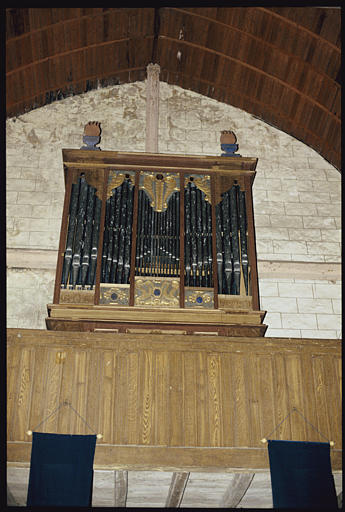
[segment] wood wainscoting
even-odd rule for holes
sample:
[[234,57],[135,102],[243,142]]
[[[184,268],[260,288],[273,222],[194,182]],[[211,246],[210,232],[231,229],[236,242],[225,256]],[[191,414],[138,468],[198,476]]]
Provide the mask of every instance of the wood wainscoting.
[[[320,441],[326,440],[317,431],[336,443],[331,452],[333,470],[341,470],[341,341],[333,339],[298,339],[227,337],[210,335],[90,333],[16,329],[7,329],[8,385],[8,440],[7,447],[8,463],[26,463],[30,462],[31,438],[26,434],[47,418],[37,430],[43,432],[90,434],[89,426],[104,437],[96,441],[95,468],[187,471],[264,470],[269,468],[267,446],[260,443],[295,407],[301,414],[294,411],[272,435],[273,439]],[[64,402],[70,404],[78,413],[63,405],[54,415],[50,414]]]

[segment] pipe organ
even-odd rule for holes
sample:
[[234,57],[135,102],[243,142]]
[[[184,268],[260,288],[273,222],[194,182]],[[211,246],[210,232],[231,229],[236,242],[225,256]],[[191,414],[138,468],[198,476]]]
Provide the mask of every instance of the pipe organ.
[[188,333],[204,332],[227,335],[263,335],[266,328],[262,323],[265,312],[260,311],[257,275],[253,211],[251,189],[255,173],[256,159],[240,157],[205,157],[81,150],[63,150],[66,189],[53,304],[48,305],[47,327],[51,329],[96,330],[104,329],[119,332],[140,332],[147,330]]

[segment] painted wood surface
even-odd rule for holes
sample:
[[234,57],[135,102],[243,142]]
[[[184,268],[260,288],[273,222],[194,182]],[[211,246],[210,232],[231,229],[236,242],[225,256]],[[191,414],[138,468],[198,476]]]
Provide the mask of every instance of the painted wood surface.
[[335,444],[332,455],[336,470],[341,462],[341,340],[257,338],[229,338],[218,336],[196,336],[61,332],[19,329],[8,329],[8,362],[8,426],[9,460],[27,461],[30,455],[31,439],[25,431],[32,430],[66,400],[80,414],[87,424],[68,406],[63,406],[36,430],[38,431],[77,434],[102,433],[104,439],[98,440],[95,460],[98,465],[125,467],[132,466],[184,468],[211,467],[268,468],[267,447],[260,443],[295,407],[301,414],[295,411],[273,432],[272,439],[324,441],[316,429]]

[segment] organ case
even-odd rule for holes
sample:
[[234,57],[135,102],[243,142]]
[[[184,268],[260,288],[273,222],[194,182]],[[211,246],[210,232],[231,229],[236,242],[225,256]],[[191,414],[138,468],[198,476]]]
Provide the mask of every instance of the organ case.
[[267,327],[262,324],[265,312],[260,311],[252,197],[252,187],[257,159],[241,157],[206,157],[105,151],[99,152],[82,150],[63,150],[63,157],[66,189],[59,248],[53,304],[48,305],[47,327],[51,329],[93,330],[109,329],[118,332],[131,332],[145,330],[177,331],[183,333],[204,332],[227,335],[263,335]]

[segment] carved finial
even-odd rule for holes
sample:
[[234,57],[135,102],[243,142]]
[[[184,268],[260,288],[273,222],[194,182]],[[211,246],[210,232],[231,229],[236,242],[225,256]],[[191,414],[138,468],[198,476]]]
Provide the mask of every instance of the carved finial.
[[83,141],[86,146],[84,146],[80,149],[96,150],[100,150],[100,148],[94,146],[100,142],[101,138],[100,136],[101,132],[100,122],[92,121],[91,121],[86,124],[84,128]]
[[229,130],[223,130],[220,137],[221,149],[226,152],[221,154],[221,156],[227,156],[225,157],[236,156],[242,156],[234,153],[238,150],[238,145],[236,144],[237,140],[237,138],[234,132]]

